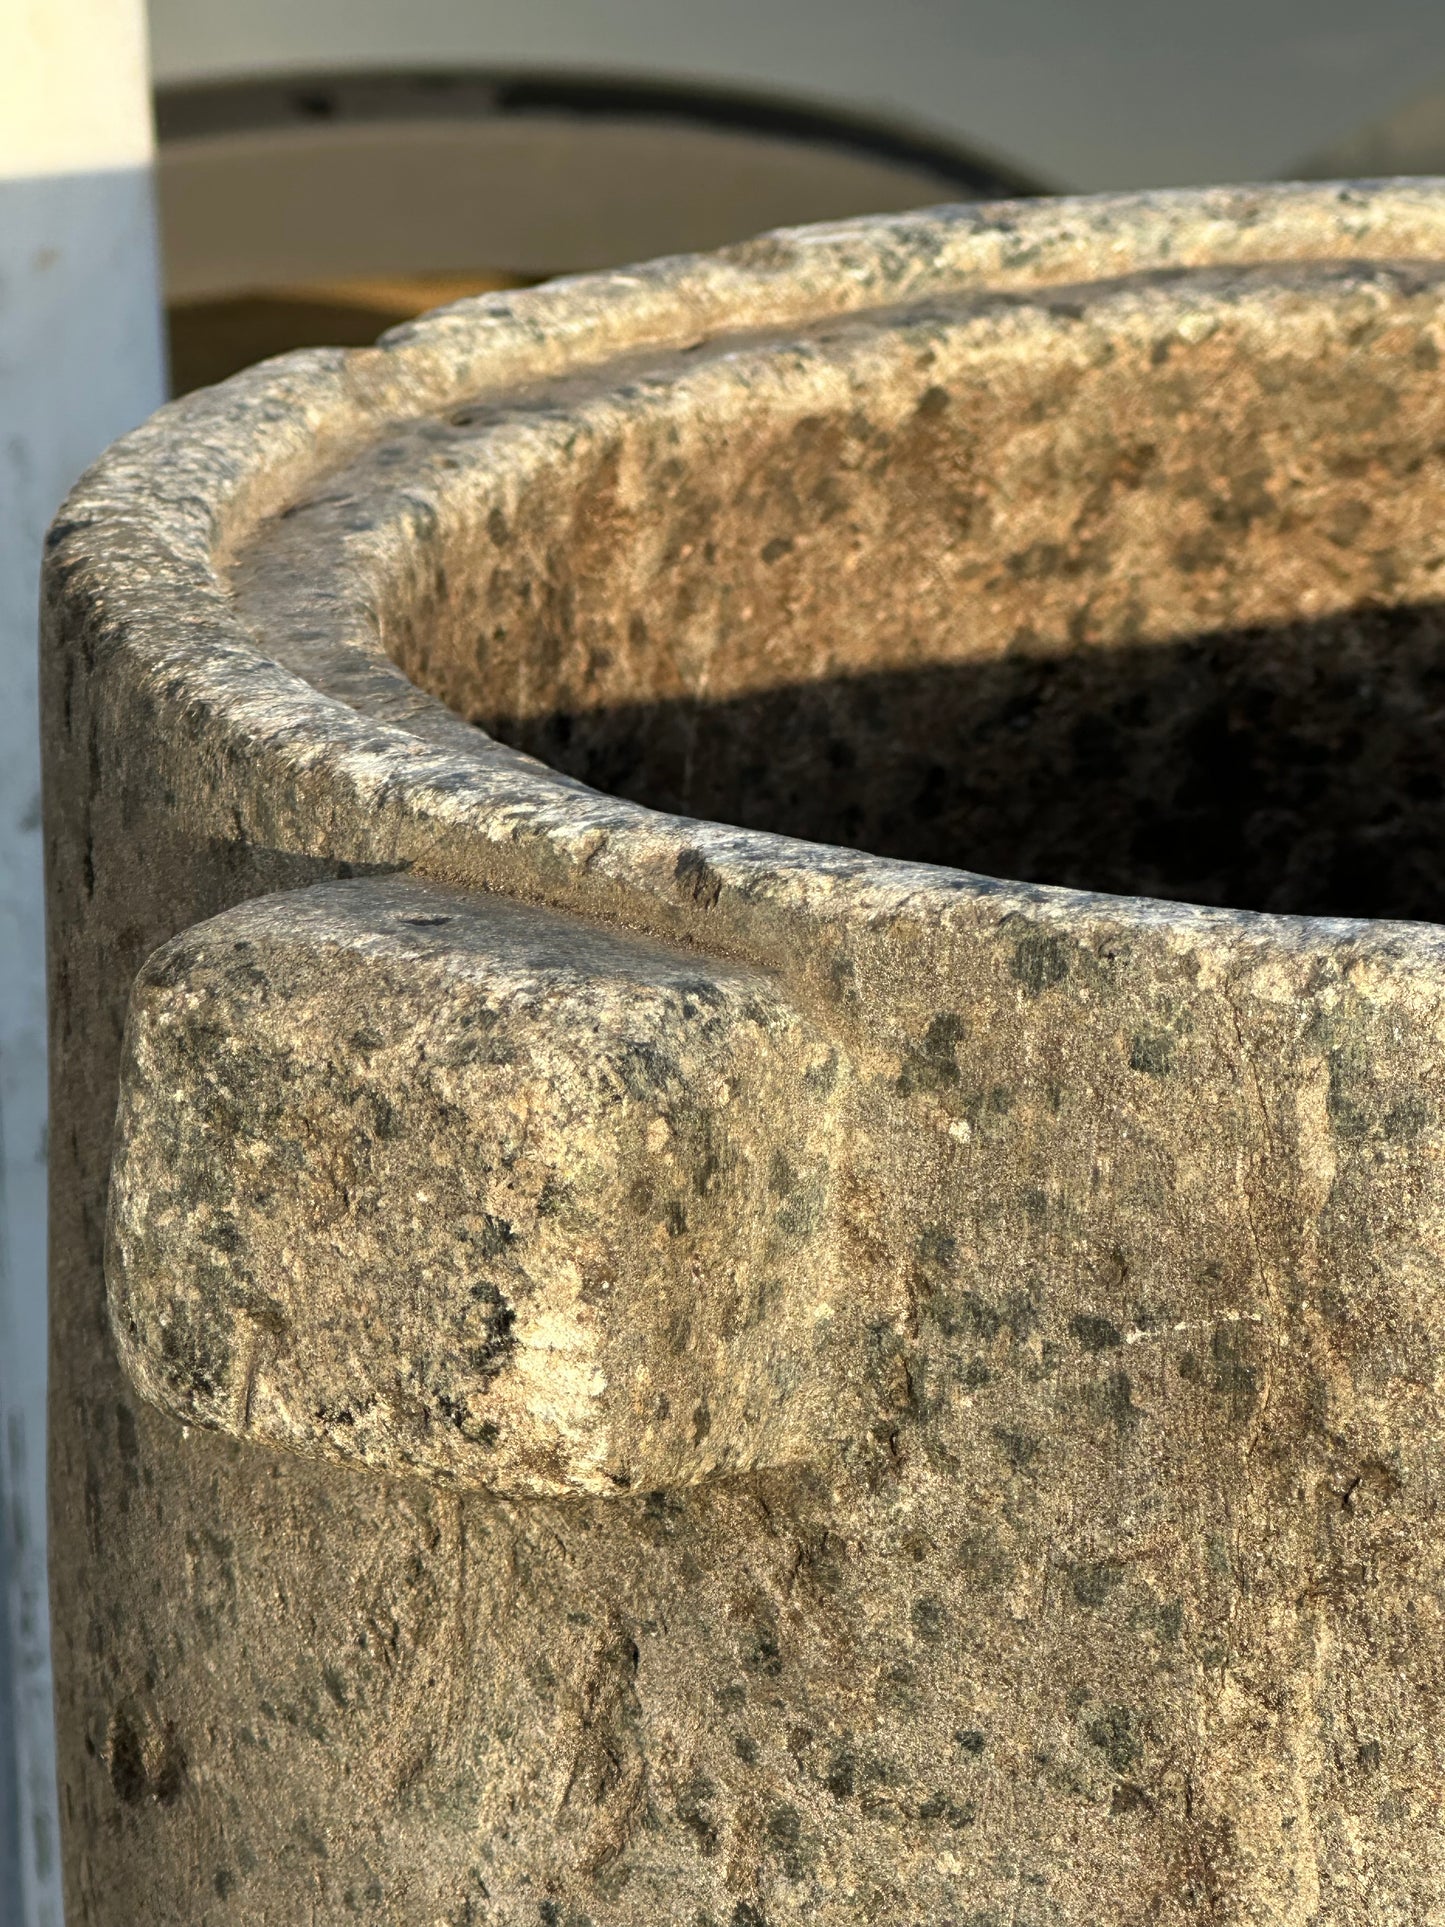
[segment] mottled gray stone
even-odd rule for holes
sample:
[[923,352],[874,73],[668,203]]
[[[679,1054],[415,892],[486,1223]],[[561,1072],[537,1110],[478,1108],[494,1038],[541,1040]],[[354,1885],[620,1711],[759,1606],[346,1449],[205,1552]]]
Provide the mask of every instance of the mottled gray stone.
[[122,1355],[138,1387],[181,1419],[371,1468],[531,1496],[644,1491],[807,1458],[829,1418],[818,1397],[844,1277],[831,1242],[833,1121],[842,1083],[838,1048],[782,1002],[769,978],[534,911],[412,884],[348,882],[246,904],[176,939],[146,965],[133,995],[111,1195],[111,1297]]
[[74,1922],[760,1927],[1093,1927],[1101,1921],[1347,1927],[1434,1919],[1441,1887],[1445,1145],[1445,797],[1440,771],[1445,487],[1445,190],[1432,184],[1253,190],[960,210],[769,237],[740,250],[462,304],[357,353],[292,356],[163,412],[90,472],[52,531],[45,611],[54,1050],[53,1587],[69,1905]]

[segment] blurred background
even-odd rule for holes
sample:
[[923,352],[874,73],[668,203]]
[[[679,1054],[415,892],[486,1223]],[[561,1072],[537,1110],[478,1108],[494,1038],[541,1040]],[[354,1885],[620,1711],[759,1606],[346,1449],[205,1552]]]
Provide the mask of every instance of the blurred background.
[[9,700],[0,712],[0,1724],[0,1927],[57,1927],[60,1920],[44,1571],[44,1040],[33,603],[42,530],[72,478],[104,445],[164,400],[296,345],[369,343],[382,329],[457,295],[746,238],[760,229],[954,200],[1284,178],[1445,172],[1445,8],[1430,0],[1211,0],[760,0],[149,0],[0,0],[0,631]]
[[1445,16],[1428,0],[1221,0],[1197,9],[1162,0],[732,0],[726,8],[672,0],[151,0],[149,13],[159,141],[159,189],[173,384],[181,391],[293,344],[368,341],[392,321],[472,290],[736,240],[770,226],[980,196],[1171,185],[1306,173],[1430,171],[1445,148],[1445,98],[1416,93],[1434,66],[1445,90]]

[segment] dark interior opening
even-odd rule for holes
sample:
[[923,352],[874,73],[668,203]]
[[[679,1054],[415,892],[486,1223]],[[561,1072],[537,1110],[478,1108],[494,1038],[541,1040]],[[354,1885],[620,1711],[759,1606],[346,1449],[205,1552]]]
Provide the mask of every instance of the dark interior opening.
[[591,786],[667,810],[1002,877],[1207,904],[1306,914],[1445,919],[1445,608],[1423,605],[1151,645],[832,679],[706,704],[682,700],[552,715],[527,724],[492,719],[495,733]]
[[648,381],[538,417],[525,475],[498,506],[494,417],[460,411],[436,444],[464,481],[433,587],[412,567],[386,645],[412,678],[493,734],[600,790],[686,815],[1010,879],[1272,912],[1445,920],[1445,363],[1445,289],[1434,269],[1327,265],[1137,280],[862,320],[803,341],[662,367]]

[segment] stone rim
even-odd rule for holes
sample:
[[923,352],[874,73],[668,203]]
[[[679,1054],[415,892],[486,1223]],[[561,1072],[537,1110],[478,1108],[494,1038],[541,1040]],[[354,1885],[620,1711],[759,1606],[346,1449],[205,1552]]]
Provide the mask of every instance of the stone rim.
[[[314,849],[317,826],[355,811],[372,820],[366,856],[390,841],[401,867],[466,884],[675,932],[693,922],[704,874],[710,907],[725,890],[735,907],[730,947],[778,957],[784,934],[761,907],[816,922],[854,915],[935,919],[983,897],[1047,921],[1085,915],[1190,940],[1210,930],[1295,949],[1377,930],[1377,920],[1270,914],[1011,882],[657,812],[591,789],[461,724],[431,742],[408,723],[369,718],[278,664],[239,617],[224,571],[255,526],[398,421],[512,392],[527,381],[598,370],[623,356],[674,349],[710,332],[797,324],[946,293],[1023,291],[1162,268],[1445,257],[1445,183],[1413,182],[1208,190],[958,207],[776,233],[712,256],[680,257],[513,294],[472,298],[391,332],[372,350],[300,350],[172,405],[114,447],[79,483],[49,535],[47,596],[108,611],[106,647],[127,654],[166,711],[174,709],[206,736],[208,757],[270,769],[272,842]],[[1413,949],[1429,926],[1397,924],[1391,932]],[[434,716],[444,706],[417,691]]]

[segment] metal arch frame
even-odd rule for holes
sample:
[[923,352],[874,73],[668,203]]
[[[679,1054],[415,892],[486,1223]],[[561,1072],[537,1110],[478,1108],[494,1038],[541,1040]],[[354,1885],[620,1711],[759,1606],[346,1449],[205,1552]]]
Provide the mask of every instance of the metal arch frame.
[[1052,185],[1004,160],[893,116],[824,107],[787,95],[680,80],[662,81],[541,69],[494,69],[457,66],[392,73],[347,68],[328,73],[313,70],[254,78],[165,84],[156,88],[156,124],[159,143],[327,123],[361,124],[397,121],[519,118],[541,114],[692,125],[828,147],[936,175],[940,183],[970,197],[1025,197],[1054,191]]

